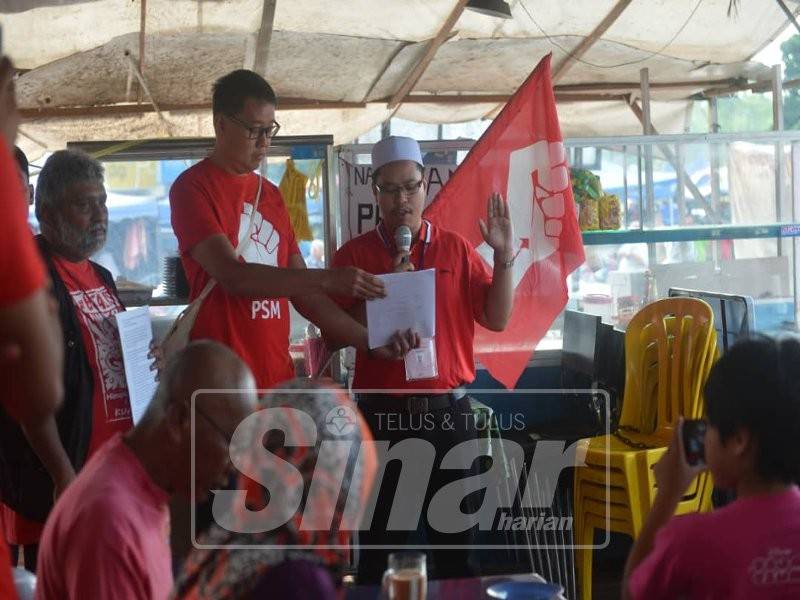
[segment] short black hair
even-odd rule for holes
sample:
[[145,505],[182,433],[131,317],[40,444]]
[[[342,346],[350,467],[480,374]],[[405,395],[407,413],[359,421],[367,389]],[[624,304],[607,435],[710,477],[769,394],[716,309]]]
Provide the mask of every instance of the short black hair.
[[798,369],[800,365],[800,339],[794,336],[775,338],[757,335],[736,343],[713,367],[704,388],[705,405],[708,422],[719,430],[720,438],[723,443],[738,430],[747,429],[758,445],[755,461],[755,472],[766,482],[792,483],[800,481],[800,384]]
[[214,115],[221,114],[235,115],[242,110],[245,102],[248,98],[265,101],[277,107],[277,98],[273,89],[265,79],[253,71],[242,69],[231,72],[217,80],[213,85],[212,108]]
[[24,152],[18,146],[14,146],[14,152],[15,158],[18,164],[21,171],[29,178],[29,162]]

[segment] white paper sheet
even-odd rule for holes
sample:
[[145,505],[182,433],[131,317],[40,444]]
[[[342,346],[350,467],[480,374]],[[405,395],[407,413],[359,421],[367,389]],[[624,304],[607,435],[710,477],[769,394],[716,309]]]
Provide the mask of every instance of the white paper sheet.
[[435,290],[435,269],[425,269],[427,270],[377,275],[383,280],[387,295],[382,299],[371,300],[366,303],[369,346],[371,350],[388,344],[395,331],[412,329],[423,338],[432,338],[435,334],[435,311],[436,307]]
[[151,319],[148,306],[145,306],[116,314],[131,408],[133,424],[136,425],[146,410],[157,388],[157,384],[155,380],[156,372],[149,369],[153,359],[148,358],[149,345],[153,337]]

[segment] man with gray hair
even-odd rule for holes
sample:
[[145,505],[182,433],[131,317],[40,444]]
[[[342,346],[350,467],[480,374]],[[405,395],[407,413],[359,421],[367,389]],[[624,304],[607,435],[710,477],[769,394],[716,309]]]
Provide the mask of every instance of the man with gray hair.
[[[171,359],[164,370],[155,396],[142,419],[133,430],[124,436],[114,435],[59,499],[44,529],[36,594],[37,599],[167,599],[172,588],[172,563],[168,541],[169,524],[168,501],[171,496],[187,498],[194,502],[205,499],[212,489],[223,487],[231,470],[230,443],[237,426],[255,410],[257,401],[253,374],[234,352],[219,343],[206,340],[191,343]],[[217,390],[212,393],[195,393],[201,390]],[[193,466],[192,450],[197,458]]]
[[[57,416],[52,416],[38,426],[21,429],[6,414],[0,414],[0,452],[3,456],[0,488],[5,538],[10,544],[24,546],[26,569],[36,570],[36,546],[53,501],[74,478],[75,474],[101,445],[116,433],[128,431],[133,426],[115,314],[124,310],[110,272],[88,259],[105,244],[108,222],[102,165],[83,153],[63,149],[51,155],[40,172],[36,190],[35,208],[41,229],[37,242],[51,279],[63,335],[64,353],[64,403]],[[13,388],[9,394],[23,394]]]

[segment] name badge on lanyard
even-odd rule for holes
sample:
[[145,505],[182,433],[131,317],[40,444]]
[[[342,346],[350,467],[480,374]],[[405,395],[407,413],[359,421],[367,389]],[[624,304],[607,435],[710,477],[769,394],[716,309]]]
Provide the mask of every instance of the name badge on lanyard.
[[[419,347],[409,351],[404,358],[406,379],[408,381],[431,379],[438,378],[438,368],[436,350],[435,337],[431,338],[422,338]],[[431,224],[423,219],[423,227],[420,231],[420,241],[421,245],[419,265],[415,266],[415,270],[423,270],[426,247],[430,243],[431,231]],[[380,223],[377,229],[379,236],[390,254],[395,250],[384,225]]]

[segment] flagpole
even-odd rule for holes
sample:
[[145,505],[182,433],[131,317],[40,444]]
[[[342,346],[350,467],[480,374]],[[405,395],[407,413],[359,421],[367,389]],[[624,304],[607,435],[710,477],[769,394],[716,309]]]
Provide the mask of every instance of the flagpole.
[[[640,215],[640,225],[643,229],[646,227],[652,229],[655,224],[655,208],[653,174],[653,145],[648,143],[644,146],[645,160],[645,179],[646,201],[644,214]],[[640,79],[643,120],[643,135],[652,135],[653,131],[651,115],[649,69],[645,67],[640,70]],[[648,242],[648,270],[657,262],[655,244]],[[652,297],[651,301],[656,299]]]

